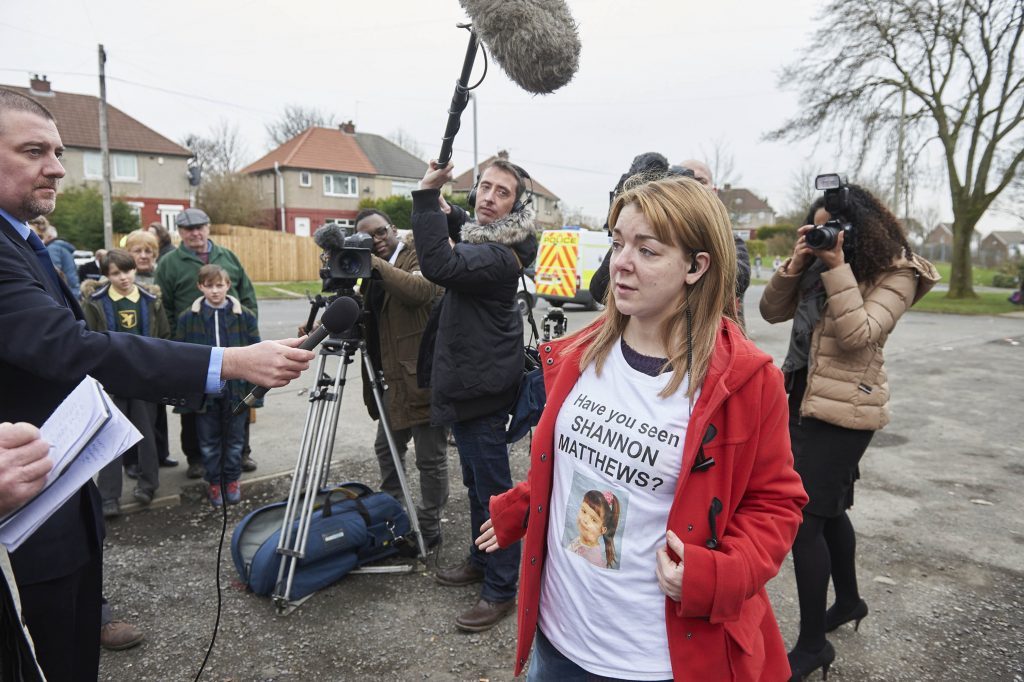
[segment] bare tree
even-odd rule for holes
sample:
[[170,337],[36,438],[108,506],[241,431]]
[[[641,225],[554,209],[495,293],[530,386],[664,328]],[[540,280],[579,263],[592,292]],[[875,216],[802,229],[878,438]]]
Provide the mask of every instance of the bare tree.
[[719,137],[712,140],[710,150],[706,150],[701,146],[701,153],[712,174],[713,181],[717,187],[723,187],[727,184],[734,185],[740,180],[740,175],[736,172],[735,159],[728,142],[723,138]]
[[[772,140],[803,138],[815,134],[821,137],[834,133],[855,152],[858,170],[872,152],[879,152],[888,161],[901,123],[909,146],[936,144],[942,148],[954,217],[952,267],[948,297],[955,298],[974,297],[970,256],[971,237],[982,215],[1020,172],[1024,158],[1024,79],[1021,74],[1021,40],[1024,33],[1024,0],[831,0],[820,16],[816,35],[829,35],[828,41],[817,41],[814,58],[803,58],[783,71],[781,85],[800,90],[801,112],[765,137]],[[902,92],[907,96],[906,113],[900,114]]]
[[820,194],[815,188],[814,179],[820,173],[811,162],[805,162],[791,174],[787,200],[787,212],[783,215],[786,219],[795,224],[801,224],[809,207]]
[[197,205],[207,213],[213,223],[223,223],[247,226],[259,226],[266,217],[258,192],[257,179],[251,176],[234,173],[226,173],[210,177],[201,184],[197,194]]
[[332,127],[336,124],[334,115],[325,113],[315,108],[298,105],[286,105],[280,117],[275,121],[265,125],[266,132],[271,141],[271,145],[275,147],[280,145],[313,126]]
[[422,160],[427,160],[426,154],[421,144],[406,131],[402,128],[398,128],[387,136],[389,140],[414,156]]
[[247,152],[244,144],[241,140],[237,125],[229,122],[225,119],[220,119],[217,124],[213,125],[207,135],[189,134],[183,138],[182,145],[192,151],[196,163],[201,169],[204,177],[237,172],[243,165]]

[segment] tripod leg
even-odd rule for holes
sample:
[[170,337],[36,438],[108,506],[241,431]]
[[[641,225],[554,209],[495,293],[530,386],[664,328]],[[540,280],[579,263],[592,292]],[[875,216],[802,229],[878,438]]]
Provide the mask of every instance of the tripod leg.
[[324,459],[325,421],[331,419],[333,424],[337,424],[337,412],[340,401],[338,387],[343,367],[341,358],[329,391],[324,370],[328,354],[337,354],[321,349],[321,353],[303,431],[299,457],[296,463],[283,520],[277,552],[282,555],[274,597],[280,613],[289,607],[291,590],[298,561],[303,557],[312,513],[318,491]]
[[411,526],[416,538],[421,558],[425,561],[427,556],[426,548],[419,525],[417,513],[410,494],[404,470],[392,432],[390,428],[381,390],[379,379],[366,348],[365,342],[360,342],[360,348],[362,357],[367,371],[372,380],[373,393],[382,427],[387,439],[389,447],[402,492],[405,506],[408,511]]

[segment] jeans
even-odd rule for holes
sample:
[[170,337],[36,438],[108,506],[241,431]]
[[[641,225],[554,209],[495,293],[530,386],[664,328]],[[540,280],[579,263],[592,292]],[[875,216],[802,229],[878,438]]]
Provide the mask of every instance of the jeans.
[[543,682],[553,680],[560,682],[629,682],[618,678],[610,678],[590,673],[565,656],[553,646],[538,627],[536,631],[533,649],[530,659],[527,675],[527,682]]
[[[420,486],[420,502],[416,509],[417,518],[423,538],[430,539],[441,534],[440,522],[442,510],[447,502],[449,493],[446,429],[442,426],[434,427],[428,423],[392,431],[397,451],[404,471],[409,439],[414,441],[416,465],[419,472]],[[396,468],[382,424],[379,421],[374,446],[382,477],[381,490],[393,496],[404,506],[405,502]],[[384,393],[385,406],[389,405],[389,393]]]
[[482,524],[490,518],[489,503],[491,497],[508,491],[512,486],[505,426],[508,413],[501,411],[466,421],[453,423],[452,430],[459,452],[464,484],[467,488],[470,504],[471,526],[470,559],[473,565],[484,570],[484,581],[480,598],[493,602],[503,602],[514,598],[516,594],[521,550],[521,541],[488,555],[474,544]]
[[[241,461],[244,442],[245,424],[248,419],[248,410],[237,416],[232,415],[233,406],[230,400],[222,398],[207,401],[206,411],[196,415],[196,430],[205,470],[205,480],[211,484],[229,483],[239,480],[241,473]],[[223,482],[221,478],[221,466],[223,462]]]

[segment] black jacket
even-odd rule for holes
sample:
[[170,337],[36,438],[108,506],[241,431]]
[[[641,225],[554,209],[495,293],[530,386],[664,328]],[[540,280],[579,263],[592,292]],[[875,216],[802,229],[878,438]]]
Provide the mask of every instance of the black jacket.
[[[430,376],[432,423],[449,424],[508,409],[515,398],[523,370],[523,322],[515,300],[521,270],[535,260],[538,245],[533,226],[534,215],[531,206],[485,226],[469,222],[466,213],[455,205],[448,217],[439,209],[438,190],[418,190],[413,192],[412,226],[422,273],[429,280],[445,288],[445,295],[433,312],[420,349],[420,366],[425,370],[420,377]],[[457,242],[454,248],[449,244],[449,237]]]

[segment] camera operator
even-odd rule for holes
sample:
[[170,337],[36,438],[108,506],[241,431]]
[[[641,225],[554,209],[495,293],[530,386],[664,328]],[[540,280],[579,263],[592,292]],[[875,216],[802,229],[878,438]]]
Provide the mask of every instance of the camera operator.
[[520,272],[535,259],[538,245],[534,230],[534,212],[526,195],[525,171],[500,158],[484,170],[471,194],[475,198],[476,222],[469,221],[463,209],[446,204],[439,191],[452,177],[451,165],[440,167],[433,161],[413,197],[412,224],[424,277],[445,288],[445,295],[436,311],[436,336],[426,335],[420,354],[421,366],[430,365],[429,379],[432,392],[432,417],[434,424],[450,424],[459,450],[463,479],[469,495],[471,518],[470,556],[460,564],[437,572],[436,578],[442,585],[457,586],[484,582],[478,603],[455,619],[458,628],[468,631],[487,630],[513,611],[517,589],[520,543],[488,555],[472,542],[489,514],[489,499],[512,488],[506,441],[506,422],[523,374],[523,321],[515,301]]
[[[813,202],[790,259],[775,271],[760,300],[760,313],[770,324],[793,319],[790,344],[783,367],[789,398],[789,426],[795,465],[810,499],[792,549],[800,609],[800,633],[789,659],[794,679],[802,679],[818,668],[828,668],[836,654],[824,634],[867,615],[867,605],[859,596],[855,566],[855,532],[846,511],[853,505],[853,484],[859,477],[859,462],[875,432],[889,422],[889,391],[882,350],[898,319],[935,284],[939,277],[932,264],[912,253],[898,220],[873,195],[857,185],[846,186],[837,175],[819,176],[816,186],[821,190],[823,178],[832,181],[824,197]],[[825,611],[829,577],[835,586],[836,603]]]
[[[441,542],[440,517],[449,492],[446,431],[444,427],[430,425],[430,390],[419,388],[415,368],[420,342],[434,301],[444,292],[422,276],[412,236],[399,241],[397,229],[386,214],[374,209],[365,209],[356,216],[355,230],[373,237],[372,276],[362,281],[361,292],[369,315],[364,326],[367,347],[375,367],[382,370],[387,387],[383,397],[388,420],[403,467],[409,439],[413,439],[420,482],[420,503],[416,511],[424,543],[429,550]],[[403,500],[402,489],[383,425],[379,422],[374,446],[382,477],[381,490]],[[363,365],[364,401],[372,419],[380,419],[370,380]]]

